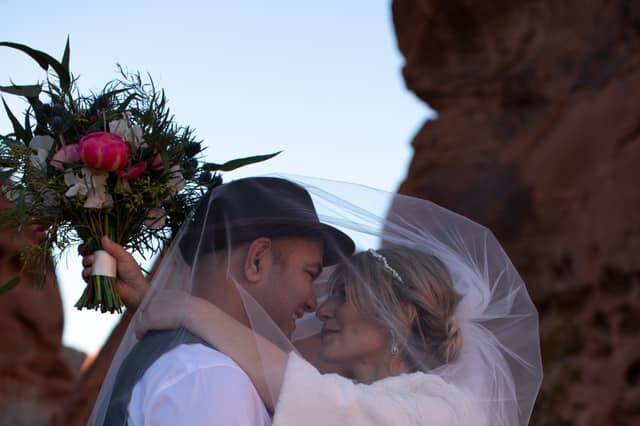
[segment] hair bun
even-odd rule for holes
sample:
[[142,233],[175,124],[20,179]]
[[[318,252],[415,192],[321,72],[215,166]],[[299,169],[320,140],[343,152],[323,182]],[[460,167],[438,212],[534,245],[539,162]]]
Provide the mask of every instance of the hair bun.
[[444,343],[444,350],[445,358],[446,362],[450,362],[456,360],[462,347],[463,341],[463,336],[461,331],[454,316],[450,316],[446,323],[446,335]]

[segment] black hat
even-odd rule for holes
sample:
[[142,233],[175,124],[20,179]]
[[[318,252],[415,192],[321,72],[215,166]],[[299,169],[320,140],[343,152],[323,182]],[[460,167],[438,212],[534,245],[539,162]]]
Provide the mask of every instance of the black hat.
[[186,261],[192,265],[197,247],[202,254],[222,249],[262,237],[274,238],[289,236],[307,236],[324,241],[324,258],[322,263],[326,266],[336,264],[343,258],[352,254],[355,249],[355,244],[349,236],[335,228],[320,222],[309,193],[301,186],[285,179],[269,177],[253,177],[234,181],[211,190],[205,195],[195,211],[188,229],[180,242],[180,248]]

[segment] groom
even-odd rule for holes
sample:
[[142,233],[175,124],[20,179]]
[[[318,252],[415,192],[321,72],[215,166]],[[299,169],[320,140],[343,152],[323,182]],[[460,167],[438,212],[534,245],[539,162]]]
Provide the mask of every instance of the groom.
[[[316,302],[311,283],[324,267],[335,263],[343,256],[349,256],[354,250],[354,242],[340,231],[320,222],[308,192],[297,184],[278,178],[246,178],[221,186],[205,196],[178,244],[182,259],[194,269],[192,294],[208,299],[236,319],[250,327],[239,293],[235,287],[237,282],[261,306],[285,335],[289,338],[295,327],[295,320],[308,311],[315,310]],[[184,330],[150,333],[129,352],[118,372],[107,410],[104,425],[140,424],[169,425],[230,425],[265,426],[270,424],[270,418],[250,379],[232,359]],[[104,248],[118,260],[118,289],[125,300],[136,307],[148,286],[131,256],[115,243],[105,241]],[[90,259],[85,259],[88,267],[92,263]]]

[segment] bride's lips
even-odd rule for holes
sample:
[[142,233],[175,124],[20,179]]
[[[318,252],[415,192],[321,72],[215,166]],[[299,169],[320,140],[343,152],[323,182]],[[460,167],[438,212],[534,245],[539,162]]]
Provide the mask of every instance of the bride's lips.
[[333,329],[322,328],[321,333],[324,336],[339,333],[340,331],[341,330]]

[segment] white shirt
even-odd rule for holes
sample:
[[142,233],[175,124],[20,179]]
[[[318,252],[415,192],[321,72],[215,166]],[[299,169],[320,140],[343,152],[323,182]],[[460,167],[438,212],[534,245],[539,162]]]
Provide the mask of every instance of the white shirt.
[[377,381],[370,385],[355,384],[350,380],[336,374],[322,374],[313,366],[292,351],[288,358],[284,380],[273,420],[273,426],[326,426],[330,425],[355,426],[486,426],[484,416],[479,413],[461,391],[452,385],[445,383],[439,376],[420,372],[391,377]]
[[271,422],[269,415],[249,377],[232,359],[220,352],[201,344],[191,344],[179,346],[164,354],[153,363],[134,387],[128,409],[129,416],[128,424],[136,426],[165,425],[222,426],[270,426]]

